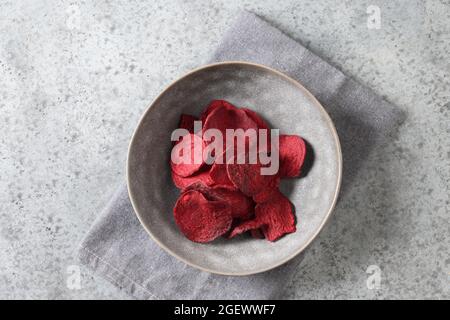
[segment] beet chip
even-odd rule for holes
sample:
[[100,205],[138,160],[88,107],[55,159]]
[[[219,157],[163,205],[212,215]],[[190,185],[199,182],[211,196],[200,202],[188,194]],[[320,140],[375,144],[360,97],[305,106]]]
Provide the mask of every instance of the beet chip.
[[280,135],[279,140],[279,149],[280,171],[280,176],[283,178],[289,178],[296,177],[300,175],[300,171],[304,161],[306,153],[306,147],[304,142],[302,138],[296,135]]
[[226,165],[226,155],[227,151],[224,151],[222,155],[221,154],[222,159],[221,163],[215,162],[212,166],[210,172],[211,181],[212,181],[214,185],[227,187],[231,188],[236,189],[236,188],[229,178],[228,175]]
[[258,128],[257,124],[250,118],[244,110],[239,109],[228,103],[226,103],[215,107],[208,113],[203,125],[203,130],[205,131],[209,129],[218,129],[222,134],[224,144],[226,139],[226,129],[234,129],[232,130],[241,129],[244,131],[251,129],[257,130]]
[[189,133],[194,133],[194,121],[195,121],[199,120],[194,116],[186,114],[182,114],[179,122],[178,128],[183,129],[185,129],[189,131]]
[[[212,185],[217,186],[221,186],[233,189],[237,189],[233,183],[231,181],[228,176],[226,164],[226,155],[227,151],[232,149],[227,149],[229,150],[225,150],[221,156],[222,163],[215,162],[212,165],[210,172],[210,176],[212,184]],[[217,158],[216,161],[218,160]]]
[[244,164],[237,164],[236,158],[233,162],[227,163],[227,170],[228,176],[234,185],[246,195],[251,196],[257,195],[264,191],[267,191],[275,189],[278,187],[280,179],[277,174],[273,175],[261,175],[261,169],[263,166],[259,163],[254,164],[250,164],[247,159]]
[[235,236],[243,233],[250,230],[250,231],[259,229],[260,228],[264,226],[265,224],[263,220],[257,217],[253,219],[245,221],[240,224],[232,229],[232,230],[228,237],[231,238],[235,237]]
[[214,185],[226,187],[236,189],[236,188],[229,178],[227,173],[226,164],[222,164],[214,163],[211,168],[210,172],[209,172],[211,180],[212,181]]
[[[181,141],[177,144],[174,147],[171,154],[171,163],[172,171],[177,175],[182,177],[186,177],[190,176],[199,170],[202,166],[204,164],[203,159],[203,154],[204,144],[202,138],[197,135],[191,133],[183,137]],[[189,150],[190,156],[188,160],[187,156],[183,157],[185,150]]]
[[233,105],[228,102],[224,100],[214,100],[210,102],[210,103],[202,113],[200,117],[200,121],[201,119],[203,126],[205,122],[210,113],[216,109],[220,107],[231,108],[235,108]]
[[292,204],[287,197],[285,197],[280,191],[276,195],[266,202],[258,204],[255,208],[255,215],[264,221],[265,223],[262,229],[266,239],[273,242],[285,234],[296,232],[296,222]]
[[281,192],[277,192],[269,201],[258,204],[255,208],[255,218],[252,220],[246,221],[234,228],[228,237],[233,237],[246,231],[261,228],[262,231],[266,239],[270,241],[275,241],[285,234],[294,232],[296,231],[295,218],[292,205],[288,199]]
[[178,200],[174,208],[174,215],[176,223],[185,236],[192,241],[203,243],[209,242],[224,234],[230,229],[232,221],[230,205],[223,201],[210,201],[205,198],[203,194],[197,191],[192,190],[182,194]]
[[209,185],[212,183],[210,177],[209,172],[207,167],[197,172],[193,175],[188,177],[182,177],[178,175],[172,171],[172,179],[176,187],[182,190],[186,189],[186,188],[195,183],[201,182],[205,184]]
[[200,192],[204,195],[206,199],[213,201],[224,201],[230,206],[231,210],[231,214],[233,218],[248,219],[253,215],[255,203],[248,197],[238,190],[235,190],[220,186],[209,187],[204,184],[200,182],[191,185],[184,190],[187,191],[194,190]]
[[248,117],[249,116],[257,125],[258,129],[263,129],[270,130],[270,129],[267,123],[263,120],[261,116],[258,115],[255,111],[245,108],[241,108],[241,110],[244,110]]
[[268,188],[263,190],[260,193],[253,195],[252,199],[253,197],[254,202],[258,203],[262,203],[268,201],[273,197],[275,193],[279,192],[278,188]]

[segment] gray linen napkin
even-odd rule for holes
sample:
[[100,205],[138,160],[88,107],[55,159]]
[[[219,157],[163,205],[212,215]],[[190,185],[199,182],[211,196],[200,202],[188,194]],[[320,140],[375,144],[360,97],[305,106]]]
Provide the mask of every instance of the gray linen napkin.
[[[169,255],[150,239],[136,218],[129,200],[126,186],[122,185],[94,224],[81,245],[79,252],[81,263],[87,266],[136,298],[143,299],[281,299],[283,290],[302,259],[301,255],[282,266],[270,271],[255,275],[242,277],[222,276],[200,271],[188,266]],[[376,95],[369,89],[359,84],[278,30],[251,13],[244,12],[224,38],[211,61],[241,60],[254,62],[270,66],[283,72],[298,80],[318,98],[328,111],[335,123],[342,145],[344,160],[343,191],[349,187],[361,164],[373,146],[387,141],[403,119],[402,112]]]

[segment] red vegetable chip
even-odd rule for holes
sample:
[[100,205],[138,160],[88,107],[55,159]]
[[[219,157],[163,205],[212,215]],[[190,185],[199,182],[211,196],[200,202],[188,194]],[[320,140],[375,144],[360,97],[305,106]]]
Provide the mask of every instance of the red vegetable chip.
[[[201,168],[204,163],[203,158],[203,154],[204,144],[202,139],[197,135],[191,133],[181,138],[183,139],[173,147],[171,155],[171,167],[173,172],[177,175],[182,177],[186,177],[190,176],[196,172]],[[186,150],[188,150],[189,154],[185,155]]]
[[300,175],[301,168],[303,164],[305,158],[306,152],[306,148],[305,143],[303,139],[297,135],[280,135],[279,146],[280,175],[283,178],[287,178],[296,177]]
[[224,234],[230,229],[232,221],[230,206],[224,201],[208,201],[201,192],[192,190],[182,194],[179,198],[174,208],[174,215],[175,221],[182,232],[191,241],[203,243],[209,242]]
[[[231,181],[228,176],[226,162],[227,157],[226,154],[230,149],[226,149],[222,154],[221,158],[216,159],[216,162],[213,163],[211,167],[210,174],[212,185],[217,186],[221,186],[234,189],[237,189],[233,183]],[[231,157],[235,156],[235,152],[231,156]],[[222,163],[219,163],[218,159],[220,159]]]
[[264,221],[262,220],[257,217],[253,219],[245,221],[240,224],[232,229],[231,233],[229,234],[229,238],[232,238],[247,231],[252,230],[256,230],[260,228],[264,225]]
[[278,189],[279,188],[269,188],[262,190],[260,193],[253,195],[252,199],[253,197],[254,202],[258,203],[262,203],[268,201],[273,197],[275,193],[279,192]]
[[208,167],[205,167],[205,168],[188,177],[182,177],[178,175],[172,171],[172,179],[176,187],[182,190],[183,190],[191,185],[195,183],[201,182],[208,185],[212,183],[210,179],[209,170],[208,172]]
[[226,155],[227,151],[224,151],[222,155],[221,163],[217,163],[217,158],[215,163],[214,163],[211,168],[210,173],[211,181],[212,181],[214,185],[223,186],[231,188],[236,189],[236,188],[229,178],[228,175],[226,165]]
[[234,228],[230,233],[230,237],[233,237],[246,231],[261,228],[262,231],[266,239],[270,241],[275,241],[285,234],[294,232],[296,231],[295,218],[292,205],[288,199],[281,192],[277,192],[271,199],[263,203],[257,204],[255,208],[255,218],[252,220],[246,221]]
[[264,191],[267,191],[275,189],[278,187],[280,179],[278,174],[270,175],[261,175],[261,168],[264,168],[259,162],[255,164],[250,164],[247,158],[244,164],[238,164],[235,158],[234,161],[227,163],[227,170],[228,176],[232,183],[247,196],[252,196],[257,195]]
[[186,191],[193,190],[200,192],[204,195],[206,199],[214,201],[224,201],[229,205],[231,209],[231,213],[233,218],[247,219],[253,215],[255,203],[248,197],[238,190],[235,190],[220,186],[210,187],[202,183],[194,183],[187,188]]
[[183,129],[185,129],[189,131],[189,133],[194,133],[194,122],[198,120],[197,117],[187,114],[182,114],[179,122],[178,128]]
[[241,110],[245,111],[245,112],[257,125],[258,129],[265,129],[270,130],[270,129],[268,125],[259,114],[254,111],[247,108],[241,108]]
[[210,103],[202,113],[200,117],[200,121],[201,119],[203,126],[205,122],[210,113],[216,109],[217,108],[222,107],[231,108],[235,108],[232,104],[224,100],[214,100],[210,102]]
[[210,178],[214,185],[227,187],[230,188],[236,189],[236,188],[229,178],[227,173],[226,164],[222,164],[214,163],[211,168],[210,172]]
[[269,125],[266,122],[259,114],[252,110],[245,108],[240,108],[245,111],[248,116],[257,124],[258,130],[264,129],[268,131],[266,131],[267,136],[267,140],[263,142],[259,140],[260,136],[259,135],[260,133],[258,132],[258,151],[261,152],[270,151],[271,149],[271,133]]
[[273,198],[266,202],[258,204],[255,208],[255,215],[266,223],[265,224],[262,229],[266,239],[270,241],[275,241],[285,234],[295,232],[296,230],[296,222],[292,204],[287,197],[285,197],[281,192],[277,192]]
[[241,129],[245,131],[249,129],[257,130],[258,129],[257,125],[247,114],[244,110],[237,108],[230,104],[223,104],[216,107],[208,114],[206,118],[203,127],[204,132],[209,129],[217,129],[221,132],[225,143],[226,137],[226,129]]

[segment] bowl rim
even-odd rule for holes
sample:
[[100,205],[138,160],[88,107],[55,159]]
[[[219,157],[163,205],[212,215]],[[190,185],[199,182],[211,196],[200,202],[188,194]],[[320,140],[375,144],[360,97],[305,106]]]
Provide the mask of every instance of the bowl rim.
[[[190,266],[203,271],[215,274],[230,276],[245,276],[265,272],[278,267],[286,263],[301,253],[314,241],[329,219],[336,205],[341,186],[343,165],[342,151],[340,142],[337,131],[334,124],[326,110],[313,94],[303,86],[300,82],[281,72],[273,68],[261,64],[244,61],[235,61],[233,60],[207,64],[191,70],[172,82],[149,104],[140,118],[138,123],[129,142],[126,164],[126,176],[127,188],[131,204],[140,223],[149,235],[161,248],[174,257]],[[311,100],[324,116],[333,136],[336,148],[338,159],[338,169],[337,182],[332,202],[324,218],[307,242],[292,254],[271,266],[252,271],[238,272],[223,272],[206,268],[189,261],[175,253],[164,244],[158,240],[144,222],[142,215],[137,208],[130,185],[130,156],[132,147],[136,138],[137,132],[141,126],[144,119],[155,104],[162,96],[176,84],[182,80],[195,73],[223,65],[241,65],[259,68],[277,75],[292,83],[302,91]]]

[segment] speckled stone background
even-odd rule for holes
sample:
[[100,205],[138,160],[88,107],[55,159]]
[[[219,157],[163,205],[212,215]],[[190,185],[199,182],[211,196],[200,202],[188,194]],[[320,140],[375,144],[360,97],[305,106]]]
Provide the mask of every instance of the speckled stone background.
[[[98,213],[119,183],[123,182],[128,142],[142,112],[162,88],[185,72],[207,61],[225,31],[232,23],[237,11],[244,8],[257,13],[341,69],[374,89],[407,113],[408,117],[396,140],[374,153],[319,238],[312,244],[286,293],[286,298],[450,298],[450,219],[449,215],[450,141],[450,1],[406,1],[222,1],[33,1],[1,1],[0,9],[0,298],[72,299],[77,298],[129,298],[111,284],[81,268],[81,287],[74,286],[72,281],[77,269],[76,248]],[[381,11],[381,29],[367,29],[368,5],[377,5]],[[380,288],[369,289],[367,267],[377,265],[381,271]]]

